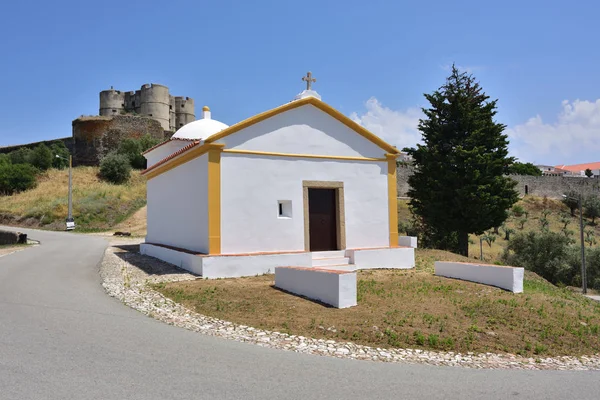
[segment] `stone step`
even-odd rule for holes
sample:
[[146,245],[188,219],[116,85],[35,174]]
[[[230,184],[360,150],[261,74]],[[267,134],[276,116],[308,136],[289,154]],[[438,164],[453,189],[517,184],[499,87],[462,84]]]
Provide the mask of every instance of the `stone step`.
[[319,266],[340,265],[347,265],[350,263],[348,257],[340,257],[332,258],[334,257],[329,257],[327,258],[313,258],[312,262],[312,266],[315,267]]
[[334,251],[324,251],[312,252],[312,257],[315,258],[338,258],[345,257],[345,250],[338,250]]

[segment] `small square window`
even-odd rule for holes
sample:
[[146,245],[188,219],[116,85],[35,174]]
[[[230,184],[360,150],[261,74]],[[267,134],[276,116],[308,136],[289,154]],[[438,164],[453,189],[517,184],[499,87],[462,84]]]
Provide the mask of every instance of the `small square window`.
[[293,218],[292,217],[292,202],[289,200],[279,200],[278,203],[278,218],[287,219]]

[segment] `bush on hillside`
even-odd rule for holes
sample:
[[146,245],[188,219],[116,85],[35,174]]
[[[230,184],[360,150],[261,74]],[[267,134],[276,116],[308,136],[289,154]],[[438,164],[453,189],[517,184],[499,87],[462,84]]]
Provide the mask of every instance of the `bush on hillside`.
[[587,217],[592,219],[592,223],[594,226],[596,218],[600,217],[600,198],[595,196],[591,196],[585,201],[584,206],[584,215]]
[[142,153],[152,147],[159,143],[159,139],[155,139],[148,135],[146,135],[138,139],[129,138],[122,141],[119,145],[117,152],[119,154],[125,155],[129,160],[132,167],[136,169],[142,169],[146,168],[146,160]]
[[[63,169],[69,166],[69,162],[68,160],[70,155],[69,151],[63,142],[57,142],[52,144],[50,148],[53,156],[52,167],[58,169]],[[56,155],[61,156],[56,158]]]
[[552,283],[555,284],[561,283],[566,284],[571,284],[573,277],[573,271],[569,262],[572,258],[572,251],[570,245],[570,239],[559,233],[547,231],[538,232],[533,231],[525,233],[520,233],[514,236],[509,242],[502,256],[503,261],[509,265],[525,268],[536,273]]
[[0,165],[7,164],[13,163],[11,161],[11,160],[10,156],[7,154],[0,154]]
[[118,184],[126,183],[129,180],[131,172],[131,167],[129,159],[123,154],[110,153],[103,158],[100,164],[100,177],[104,180],[111,183]]
[[5,163],[0,165],[0,194],[9,195],[34,188],[37,185],[36,178],[37,169],[29,164],[17,164]]
[[570,210],[571,216],[575,216],[575,211],[578,207],[579,205],[578,200],[580,195],[578,192],[574,191],[570,191],[566,193],[565,193],[563,198],[562,201]]
[[13,151],[9,154],[12,164],[25,164],[30,163],[31,152],[33,151],[27,148],[23,147],[19,149],[14,151]]
[[53,161],[55,157],[49,147],[44,144],[40,144],[34,148],[29,157],[29,162],[34,166],[40,170],[45,171],[52,167]]

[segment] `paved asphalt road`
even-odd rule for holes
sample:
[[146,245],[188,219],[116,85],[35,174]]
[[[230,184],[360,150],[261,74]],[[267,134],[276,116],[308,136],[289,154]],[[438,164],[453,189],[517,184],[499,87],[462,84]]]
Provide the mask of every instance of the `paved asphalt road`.
[[600,399],[600,372],[514,371],[472,370],[458,368],[352,361],[280,351],[206,336],[163,324],[132,310],[105,294],[100,284],[98,266],[107,243],[102,238],[72,234],[28,231],[30,238],[40,240],[43,245],[0,257],[0,399],[20,400],[33,399],[284,399],[499,399],[513,398],[534,399]]

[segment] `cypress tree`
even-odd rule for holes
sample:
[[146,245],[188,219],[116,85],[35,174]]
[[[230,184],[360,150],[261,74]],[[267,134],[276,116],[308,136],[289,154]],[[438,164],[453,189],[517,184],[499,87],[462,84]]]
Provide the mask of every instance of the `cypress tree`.
[[431,94],[424,94],[431,106],[423,109],[426,118],[418,121],[424,144],[405,150],[414,160],[415,172],[408,180],[410,187],[409,193],[411,210],[420,218],[426,229],[449,249],[468,257],[468,235],[472,233],[480,235],[486,230],[501,225],[508,218],[508,210],[518,199],[514,181],[505,175],[515,160],[508,156],[508,138],[503,132],[506,126],[495,121],[497,99],[492,102],[472,75],[460,71],[453,65],[451,74],[446,80],[445,84]]

